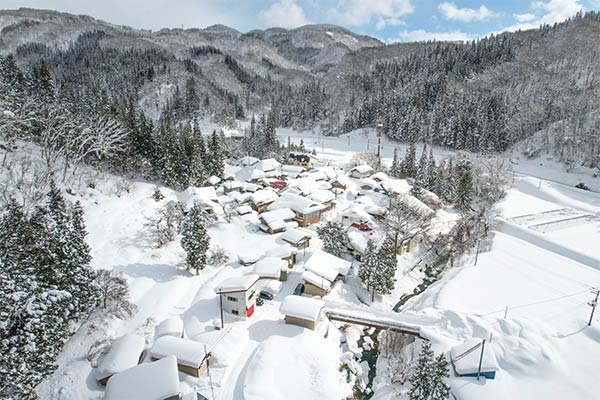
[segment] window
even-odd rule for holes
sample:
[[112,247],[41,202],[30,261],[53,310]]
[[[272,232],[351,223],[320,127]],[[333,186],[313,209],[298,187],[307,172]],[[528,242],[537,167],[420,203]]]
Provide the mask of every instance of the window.
[[253,291],[249,294],[248,299],[249,302],[254,296],[255,294],[255,291]]
[[237,315],[239,315],[239,311],[237,309],[233,309],[231,310],[232,314]]
[[235,297],[229,296],[227,296],[227,300],[232,302],[236,302],[239,300]]

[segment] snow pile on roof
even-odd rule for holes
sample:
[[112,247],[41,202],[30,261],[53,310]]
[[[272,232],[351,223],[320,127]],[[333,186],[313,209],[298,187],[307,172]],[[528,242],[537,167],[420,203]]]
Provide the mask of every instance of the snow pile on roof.
[[221,180],[222,179],[214,175],[213,175],[206,179],[206,182],[211,185],[217,185]]
[[347,261],[326,252],[322,250],[318,250],[307,260],[304,266],[305,270],[314,272],[316,275],[325,277],[328,281],[334,281],[338,275],[346,276],[351,268],[351,263]]
[[336,176],[332,178],[331,177],[330,183],[337,183],[343,186],[346,186],[351,182],[348,176],[342,173],[341,173]]
[[417,214],[423,216],[427,216],[431,215],[435,213],[431,208],[421,201],[412,195],[405,194],[398,196],[399,202],[412,211]]
[[359,185],[362,187],[368,187],[372,189],[378,187],[379,185],[379,183],[373,179],[371,178],[365,178],[360,180]]
[[251,201],[257,206],[259,206],[265,204],[270,203],[278,199],[278,194],[271,190],[258,190],[250,196]]
[[247,182],[260,179],[266,177],[266,175],[264,171],[258,169],[253,166],[246,166],[235,172],[235,179],[241,182]]
[[333,167],[329,166],[324,166],[322,167],[315,168],[315,173],[324,173],[328,180],[334,178],[338,175],[338,171]]
[[380,186],[392,194],[397,194],[410,193],[411,187],[405,179],[389,179],[380,181]]
[[240,167],[227,164],[225,164],[224,167],[224,173],[223,175],[225,180],[233,179],[235,178],[235,174],[241,169]]
[[356,230],[350,230],[346,233],[348,234],[349,242],[350,246],[362,254],[364,254],[366,251],[368,241],[363,234]]
[[225,189],[229,190],[233,190],[237,189],[242,188],[242,183],[238,181],[234,180],[232,180],[230,181],[224,182],[221,186]]
[[163,321],[156,327],[155,331],[155,335],[158,339],[163,336],[167,336],[182,337],[184,331],[183,320],[178,316],[173,316]]
[[249,253],[238,254],[238,260],[243,264],[247,265],[255,263],[262,257],[262,255],[258,253],[254,253],[249,252]]
[[280,399],[293,400],[322,399],[339,399],[346,398],[352,395],[352,389],[339,372],[340,358],[340,350],[325,339],[314,332],[294,325],[282,324],[273,331],[271,336],[259,346],[247,364],[243,388],[243,394],[239,395],[246,400]]
[[[481,355],[481,346],[465,355],[465,352],[482,343],[482,339],[472,338],[466,341],[462,344],[452,347],[450,351],[451,358],[457,373],[461,375],[473,374],[478,372],[479,362]],[[481,372],[489,372],[498,371],[499,367],[492,346],[487,342],[483,350],[483,356],[481,368]]]
[[360,165],[356,166],[350,170],[351,172],[355,171],[361,174],[370,174],[374,171],[372,167],[368,165]]
[[252,166],[259,162],[260,160],[256,158],[250,156],[246,156],[241,158],[237,161],[237,164],[243,167],[250,166]]
[[282,174],[291,178],[296,178],[303,172],[305,172],[305,168],[304,168],[300,166],[287,165],[283,165],[281,168]]
[[287,264],[281,258],[277,257],[265,257],[257,262],[254,268],[254,272],[261,278],[268,278],[279,279],[281,270],[285,268]]
[[268,210],[276,210],[281,209],[288,208],[292,210],[296,213],[303,214],[305,215],[322,210],[325,206],[320,203],[301,196],[289,193],[285,193],[271,204],[268,208]]
[[145,339],[138,335],[128,334],[115,339],[112,343],[109,351],[102,361],[97,370],[96,377],[98,381],[123,371],[137,365],[139,361],[145,345]]
[[259,190],[262,187],[259,185],[254,183],[242,182],[242,187],[246,192],[250,192],[253,193]]
[[332,282],[323,276],[318,275],[312,271],[307,270],[302,273],[301,277],[304,281],[309,283],[322,289],[323,290],[327,291],[331,288]]
[[236,211],[239,215],[244,215],[249,214],[253,211],[251,207],[247,205],[244,205],[240,206],[235,209]]
[[295,213],[289,208],[283,208],[270,211],[268,211],[261,214],[260,215],[261,220],[265,222],[269,228],[273,230],[277,230],[282,229],[288,227],[292,228],[297,226],[297,223],[290,221],[295,217]]
[[246,291],[251,287],[258,281],[259,277],[256,273],[250,273],[250,274],[234,277],[229,278],[220,283],[215,289],[216,294],[244,291]]
[[370,176],[370,178],[375,179],[373,180],[383,181],[388,179],[389,178],[387,174],[383,172],[380,171]]
[[154,343],[150,351],[150,356],[154,359],[162,359],[169,356],[175,356],[178,364],[195,368],[199,368],[204,360],[206,354],[204,344],[192,340],[169,336],[164,336],[157,339]]
[[281,235],[281,239],[286,242],[293,244],[296,244],[300,242],[305,239],[309,239],[312,237],[305,232],[299,229],[295,228],[292,229],[289,229],[286,231]]
[[322,203],[328,203],[334,200],[336,195],[332,192],[328,190],[317,190],[309,195],[308,198],[315,201]]
[[199,201],[212,201],[217,199],[215,188],[211,186],[205,187],[200,188],[191,186],[179,194],[178,199],[182,202],[188,204],[193,203]]
[[281,163],[280,163],[276,160],[272,158],[268,159],[261,160],[254,166],[258,169],[264,172],[268,172],[273,171],[280,168],[281,167]]
[[324,301],[312,298],[301,296],[290,295],[285,298],[280,307],[280,312],[284,315],[312,321],[318,321],[322,308],[326,305]]
[[292,255],[297,253],[297,249],[293,248],[287,243],[285,243],[285,244],[274,247],[266,251],[265,255],[268,257],[277,257],[281,259],[284,258],[289,257]]
[[175,356],[169,356],[158,361],[150,363],[141,364],[126,370],[112,377],[108,382],[104,396],[104,400],[161,400],[177,396],[179,395],[180,386],[177,365],[177,361]]
[[342,217],[351,221],[356,222],[368,223],[373,220],[371,216],[361,205],[354,203],[350,207],[343,211]]
[[318,181],[311,177],[302,177],[304,178],[295,179],[289,183],[289,192],[306,196],[316,191],[321,190],[327,190],[331,188],[331,184],[326,181]]

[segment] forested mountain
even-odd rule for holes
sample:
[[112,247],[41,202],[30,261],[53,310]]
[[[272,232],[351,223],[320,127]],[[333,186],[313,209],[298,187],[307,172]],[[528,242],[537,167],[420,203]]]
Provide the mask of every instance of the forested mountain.
[[133,98],[139,111],[154,122],[166,114],[175,122],[207,117],[220,122],[229,122],[269,111],[276,126],[319,127],[327,134],[337,134],[382,122],[387,137],[408,142],[422,141],[454,148],[485,152],[501,151],[558,121],[587,118],[596,115],[600,97],[600,64],[597,40],[600,35],[600,15],[594,12],[579,14],[562,23],[522,32],[506,33],[467,43],[415,43],[386,45],[373,38],[358,35],[340,27],[328,25],[310,25],[291,30],[276,28],[241,33],[229,27],[217,25],[202,29],[165,29],[153,32],[117,26],[88,17],[48,11],[23,9],[14,11],[0,11],[0,52],[4,55],[13,54],[20,69],[27,71],[45,63],[63,92],[121,107]]

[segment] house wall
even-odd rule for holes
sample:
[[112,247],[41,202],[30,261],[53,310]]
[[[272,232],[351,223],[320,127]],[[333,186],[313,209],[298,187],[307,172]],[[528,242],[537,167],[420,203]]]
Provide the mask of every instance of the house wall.
[[[223,310],[231,314],[245,316],[246,312],[246,292],[237,292],[231,293],[221,294]],[[235,301],[231,299],[236,299]]]
[[272,202],[268,202],[270,203],[267,203],[255,206],[257,211],[259,214],[265,211],[270,204],[272,204]]
[[305,293],[308,294],[318,296],[323,296],[327,294],[328,292],[313,284],[309,282],[305,281],[304,280],[305,289]]
[[295,219],[295,220],[301,228],[302,227],[306,227],[320,221],[320,214],[319,212],[316,216],[310,217],[305,217],[304,215],[298,214]]
[[290,316],[286,316],[285,318],[285,322],[286,324],[290,324],[300,326],[308,329],[315,330],[316,325],[316,321],[313,321],[299,318]]

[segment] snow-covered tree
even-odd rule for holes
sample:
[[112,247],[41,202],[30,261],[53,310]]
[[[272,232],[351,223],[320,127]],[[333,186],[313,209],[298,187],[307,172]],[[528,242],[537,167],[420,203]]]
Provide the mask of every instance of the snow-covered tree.
[[444,354],[439,354],[436,358],[434,362],[432,381],[431,400],[447,400],[450,396],[450,387],[445,383],[445,379],[449,377],[449,367],[448,362]]
[[401,177],[405,178],[410,177],[414,178],[417,174],[416,155],[416,147],[415,143],[411,143],[409,147],[407,148],[405,156],[402,161],[400,165]]
[[415,364],[409,380],[411,387],[408,394],[410,400],[429,400],[432,394],[432,384],[434,380],[434,368],[435,364],[434,359],[434,353],[429,342],[425,342],[422,347]]
[[342,224],[330,221],[329,221],[317,228],[318,237],[323,241],[323,249],[327,252],[336,256],[339,256],[347,251],[347,245],[349,241],[347,233]]
[[188,212],[182,224],[182,233],[181,246],[186,252],[186,261],[189,269],[194,269],[196,273],[205,268],[207,260],[207,255],[210,245],[210,240],[206,228],[206,223],[203,211],[200,205],[194,205]]
[[135,309],[135,305],[129,302],[129,289],[126,279],[120,274],[113,271],[105,270],[98,270],[96,278],[94,282],[98,289],[98,302],[103,309],[110,314],[122,319],[131,316]]
[[390,167],[389,174],[393,177],[400,177],[402,172],[401,169],[400,160],[399,160],[397,148],[395,146],[393,153],[392,163]]
[[466,212],[472,209],[473,196],[474,192],[472,166],[471,162],[467,159],[459,160],[459,162],[455,169],[456,189],[455,205],[458,210],[462,212]]
[[222,145],[220,136],[215,129],[212,134],[210,140],[208,144],[206,165],[207,163],[206,172],[205,170],[207,176],[213,176],[222,177],[224,172],[224,158]]

